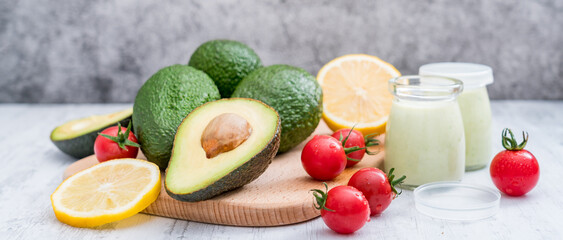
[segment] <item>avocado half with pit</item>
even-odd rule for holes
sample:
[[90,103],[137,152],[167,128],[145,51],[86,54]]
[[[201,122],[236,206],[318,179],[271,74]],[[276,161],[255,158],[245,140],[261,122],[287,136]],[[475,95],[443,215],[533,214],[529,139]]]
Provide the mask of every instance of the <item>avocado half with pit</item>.
[[99,132],[108,127],[116,125],[119,123],[126,128],[131,121],[133,108],[128,109],[113,113],[104,115],[95,115],[84,118],[73,120],[65,123],[57,127],[51,132],[50,139],[61,151],[76,158],[83,158],[88,156],[94,154],[94,144]]
[[167,193],[174,199],[191,202],[209,199],[219,194],[242,186],[249,183],[259,177],[267,168],[275,156],[280,144],[280,119],[276,111],[267,105],[257,100],[242,98],[231,98],[206,103],[193,110],[183,121],[179,126],[175,137],[170,161],[166,171],[165,186]]

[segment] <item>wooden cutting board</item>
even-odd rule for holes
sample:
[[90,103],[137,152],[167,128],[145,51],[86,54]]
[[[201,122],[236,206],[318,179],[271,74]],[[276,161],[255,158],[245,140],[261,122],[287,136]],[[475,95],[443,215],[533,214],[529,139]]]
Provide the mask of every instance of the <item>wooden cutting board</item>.
[[[320,216],[320,211],[316,210],[313,205],[314,199],[309,190],[314,188],[323,189],[322,181],[317,181],[309,177],[303,168],[300,159],[301,151],[305,144],[315,134],[331,134],[332,132],[322,120],[317,129],[311,137],[290,151],[276,156],[266,171],[259,178],[245,186],[220,195],[208,200],[194,203],[174,200],[167,194],[163,186],[160,195],[156,201],[143,211],[143,213],[179,219],[216,224],[240,226],[275,226],[291,224],[305,221]],[[381,151],[376,155],[366,155],[362,161],[354,167],[346,169],[340,176],[333,180],[327,182],[330,188],[340,185],[346,185],[351,175],[359,169],[367,167],[382,167],[383,159],[383,146],[378,146],[373,149]],[[97,160],[93,154],[70,165],[64,172],[64,179],[97,163]],[[379,136],[378,140],[383,141],[383,136]],[[145,159],[140,153],[138,158]]]

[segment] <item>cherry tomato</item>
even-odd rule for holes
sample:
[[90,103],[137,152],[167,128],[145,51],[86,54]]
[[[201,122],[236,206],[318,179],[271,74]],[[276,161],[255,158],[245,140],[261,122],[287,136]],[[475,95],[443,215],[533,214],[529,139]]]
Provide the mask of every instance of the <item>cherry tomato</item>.
[[[511,129],[504,129],[502,134],[504,150],[498,153],[493,159],[490,166],[490,174],[493,182],[499,190],[508,195],[513,196],[520,196],[525,194],[532,190],[537,184],[540,175],[538,162],[534,155],[530,152],[524,149],[528,139],[528,135],[523,133],[524,140],[521,144],[517,144]],[[509,133],[510,137],[506,134]]]
[[357,130],[347,129],[341,129],[333,133],[332,136],[342,142],[343,145],[347,154],[348,159],[346,167],[350,167],[355,165],[361,161],[367,151],[368,155],[376,154],[369,151],[367,147],[378,145],[378,140],[374,139],[370,137],[364,138],[363,134]]
[[[361,148],[360,150],[349,153],[346,156],[350,159],[355,159],[353,160],[347,160],[346,167],[350,167],[356,165],[363,157],[365,153],[365,144],[363,136],[360,132],[356,130],[346,129],[340,129],[332,134],[332,138],[333,137],[337,139],[342,139],[341,141],[345,148],[356,147]],[[346,140],[344,143],[344,138]]]
[[317,189],[313,190],[317,203],[316,207],[321,210],[321,216],[326,225],[335,232],[343,234],[353,233],[363,227],[370,219],[370,211],[368,202],[362,192],[350,186],[337,186],[326,193]]
[[345,169],[347,160],[345,152],[340,141],[330,136],[324,135],[317,135],[307,143],[302,151],[301,158],[302,164],[306,172],[313,178],[319,180],[331,180],[338,176]]
[[393,169],[390,170],[389,175],[389,179],[384,172],[376,168],[363,168],[355,173],[349,180],[348,185],[354,187],[363,193],[369,203],[371,215],[381,214],[390,204],[393,199],[398,195],[394,186],[401,183],[406,177],[404,176],[398,179],[394,180]]
[[125,158],[136,158],[140,145],[138,145],[138,141],[134,134],[130,130],[132,124],[129,124],[128,128],[122,127],[118,124],[119,125],[107,128],[100,133],[95,140],[94,149],[95,154],[99,162],[102,162],[114,159]]

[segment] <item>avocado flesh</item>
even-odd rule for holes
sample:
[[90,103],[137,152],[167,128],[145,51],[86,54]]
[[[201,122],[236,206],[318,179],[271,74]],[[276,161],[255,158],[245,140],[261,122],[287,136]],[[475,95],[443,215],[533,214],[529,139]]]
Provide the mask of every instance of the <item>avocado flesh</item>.
[[211,79],[203,72],[189,66],[183,65],[174,65],[161,69],[147,80],[140,89],[135,99],[133,117],[134,127],[135,133],[140,143],[142,152],[146,156],[147,160],[156,164],[163,170],[167,167],[171,154],[175,134],[178,127],[184,118],[194,109],[204,103],[215,100],[220,99],[220,95],[218,90]]
[[128,109],[113,113],[104,115],[96,115],[67,122],[57,127],[51,132],[50,139],[60,150],[67,154],[76,158],[82,158],[94,154],[93,147],[99,132],[108,127],[117,125],[118,121],[122,126],[127,126],[131,120],[133,108]]
[[[279,147],[280,121],[276,111],[270,107],[258,101],[250,99],[238,99],[224,99],[207,103],[194,110],[187,116],[179,127],[175,138],[172,156],[167,169],[165,180],[165,187],[170,196],[180,201],[199,201],[208,199],[218,194],[244,185],[259,177],[266,169],[275,155]],[[234,113],[246,119],[252,127],[252,134],[241,145],[230,151],[222,153],[212,158],[208,159],[201,145],[201,136],[208,123],[223,113]]]
[[266,103],[277,111],[281,119],[282,130],[281,135],[281,141],[279,152],[286,152],[296,146],[310,136],[319,124],[322,114],[322,89],[313,76],[304,70],[297,67],[286,65],[272,65],[255,70],[241,81],[232,95],[233,97],[252,98]]

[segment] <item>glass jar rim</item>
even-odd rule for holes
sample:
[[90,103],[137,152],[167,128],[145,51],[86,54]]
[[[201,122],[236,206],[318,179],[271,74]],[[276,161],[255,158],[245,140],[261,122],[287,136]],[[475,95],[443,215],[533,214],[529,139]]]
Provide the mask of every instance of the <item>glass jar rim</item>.
[[389,90],[396,98],[407,100],[432,101],[454,100],[463,90],[463,81],[454,78],[442,76],[428,75],[406,75],[393,78],[388,81]]

